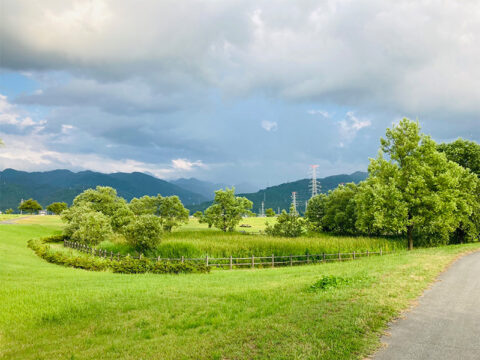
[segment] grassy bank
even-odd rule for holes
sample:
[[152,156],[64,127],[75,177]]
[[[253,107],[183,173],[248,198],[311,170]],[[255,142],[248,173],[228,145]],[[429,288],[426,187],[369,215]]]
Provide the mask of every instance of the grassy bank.
[[[27,239],[45,236],[59,230],[58,224],[0,225],[0,281],[2,285],[0,289],[0,358],[9,359],[229,359],[361,359],[379,345],[378,336],[388,321],[409,305],[446,265],[462,252],[480,248],[480,244],[425,249],[345,263],[307,266],[288,268],[215,272],[209,275],[124,275],[67,268],[45,262],[26,247]],[[325,276],[341,279],[338,286],[324,290],[310,287]]]

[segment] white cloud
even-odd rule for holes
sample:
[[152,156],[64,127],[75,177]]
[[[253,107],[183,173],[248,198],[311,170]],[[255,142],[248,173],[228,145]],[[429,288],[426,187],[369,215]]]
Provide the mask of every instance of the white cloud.
[[311,109],[306,112],[311,115],[316,115],[318,114],[324,117],[325,118],[329,118],[330,116],[330,115],[327,111]]
[[352,111],[346,112],[346,117],[342,120],[338,122],[340,129],[340,134],[341,138],[340,147],[344,147],[346,142],[349,142],[354,139],[358,132],[363,128],[370,127],[372,123],[369,119],[361,119],[355,116],[355,115]]
[[173,159],[172,161],[172,165],[173,169],[183,171],[190,171],[197,167],[204,168],[205,166],[202,161],[198,160],[193,162],[186,159],[182,159],[180,158],[178,159]]
[[22,129],[26,127],[39,126],[43,125],[46,123],[44,120],[36,122],[30,117],[23,114],[21,112],[17,107],[9,102],[6,96],[0,94],[0,124],[13,125]]
[[268,132],[272,131],[276,131],[278,129],[278,125],[277,122],[273,121],[263,120],[261,123],[261,127]]
[[29,72],[48,69],[60,69],[105,82],[139,78],[153,87],[152,98],[160,89],[183,93],[193,86],[213,86],[227,93],[245,93],[260,89],[273,95],[294,100],[328,100],[335,104],[389,108],[397,111],[430,112],[441,108],[453,112],[480,112],[480,95],[476,81],[480,76],[477,60],[480,54],[480,3],[473,1],[462,2],[447,0],[439,4],[428,1],[412,1],[381,2],[374,0],[361,2],[349,0],[298,2],[255,1],[251,0],[221,2],[199,1],[180,7],[176,1],[144,1],[141,6],[132,7],[130,1],[112,0],[89,2],[65,1],[48,1],[36,2],[18,0],[4,3],[4,14],[0,28],[0,41],[3,45],[2,64],[5,68]]
[[0,168],[12,168],[33,171],[62,168],[66,168],[76,170],[90,170],[104,173],[119,172],[140,172],[149,173],[161,178],[169,179],[178,177],[185,173],[193,170],[198,167],[207,167],[200,161],[196,161],[192,162],[185,159],[173,159],[170,164],[159,164],[149,163],[127,158],[118,160],[91,153],[85,154],[55,151],[49,150],[45,143],[49,139],[45,136],[33,135],[29,136],[29,140],[26,144],[24,137],[10,134],[0,134],[6,145],[0,149]]

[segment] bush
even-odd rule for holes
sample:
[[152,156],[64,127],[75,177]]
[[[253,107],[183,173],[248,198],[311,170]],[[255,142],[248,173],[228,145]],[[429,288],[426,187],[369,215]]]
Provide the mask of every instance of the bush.
[[114,273],[135,274],[148,272],[158,274],[164,274],[171,273],[175,274],[182,273],[208,273],[211,269],[202,263],[193,263],[189,262],[179,263],[161,261],[157,262],[147,258],[136,259],[129,256],[116,260],[111,260],[84,254],[76,254],[73,252],[54,251],[46,242],[53,242],[58,240],[59,235],[40,239],[28,241],[28,246],[40,257],[51,263],[66,266],[88,270],[101,271],[111,269]]
[[278,217],[276,223],[272,226],[267,223],[265,231],[268,235],[275,236],[293,237],[297,237],[301,235],[304,231],[304,220],[300,218],[297,212],[296,213],[292,207],[289,214],[284,209]]
[[143,252],[153,249],[160,244],[162,229],[162,225],[160,219],[153,215],[140,215],[125,228],[125,237],[128,243],[138,251]]
[[110,219],[105,215],[99,212],[93,211],[89,211],[76,218],[76,230],[71,235],[71,240],[90,245],[95,245],[106,239],[108,239],[113,233],[110,223]]
[[339,286],[348,284],[351,282],[350,279],[347,279],[330,275],[331,276],[323,276],[309,288],[312,291],[323,290],[327,290],[331,288],[335,288]]
[[71,254],[55,251],[48,245],[43,242],[50,239],[48,238],[40,240],[30,240],[27,245],[40,257],[51,263],[83,269],[99,271],[107,269],[108,265],[106,259]]

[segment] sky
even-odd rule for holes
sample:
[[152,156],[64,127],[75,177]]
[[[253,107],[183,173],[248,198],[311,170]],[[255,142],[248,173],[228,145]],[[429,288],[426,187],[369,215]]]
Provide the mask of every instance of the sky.
[[0,149],[0,169],[9,168],[30,171],[42,171],[60,168],[107,172],[145,172],[164,179],[187,177],[226,183],[249,182],[260,187],[308,177],[310,164],[318,164],[318,177],[366,170],[371,156],[376,157],[380,139],[386,129],[403,117],[418,119],[424,131],[440,142],[463,138],[480,142],[480,3],[473,1],[287,1],[280,0],[136,1],[125,0],[59,1],[0,0],[0,137],[6,145]]

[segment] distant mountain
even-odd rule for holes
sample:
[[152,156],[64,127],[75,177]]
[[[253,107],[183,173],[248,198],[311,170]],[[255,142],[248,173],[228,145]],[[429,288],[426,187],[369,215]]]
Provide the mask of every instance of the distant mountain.
[[[262,201],[265,201],[264,209],[273,208],[275,212],[284,209],[288,210],[292,201],[292,192],[296,192],[298,208],[299,211],[303,213],[306,201],[310,198],[310,179],[304,179],[296,181],[285,183],[275,186],[269,187],[253,193],[239,193],[238,196],[244,196],[254,203],[252,211],[259,213]],[[356,172],[349,175],[346,174],[330,176],[322,179],[317,179],[321,187],[321,192],[325,193],[336,188],[339,184],[352,182],[357,183],[366,179],[368,174],[365,172]],[[189,208],[192,213],[199,210],[203,212],[212,202],[206,202]]]
[[[194,178],[181,178],[179,179],[170,181],[170,183],[174,184],[187,190],[194,192],[203,196],[209,200],[213,200],[214,196],[214,191],[220,189],[224,189],[225,187],[229,187],[233,186],[221,183],[215,183],[201,180]],[[259,189],[252,184],[245,182],[239,184],[233,185],[235,188],[237,193],[244,193],[253,192]]]
[[66,170],[58,170],[43,172],[27,172],[8,169],[0,172],[0,211],[9,208],[17,209],[19,202],[23,199],[33,198],[39,201],[41,205],[45,206],[54,201],[64,201],[70,204],[76,195],[89,188],[93,188],[98,185],[114,187],[119,195],[129,201],[132,197],[140,197],[144,195],[155,195],[160,194],[164,196],[178,195],[186,206],[207,201],[208,198],[196,193],[152,176],[138,172],[105,174],[91,171],[84,171],[76,173]]

